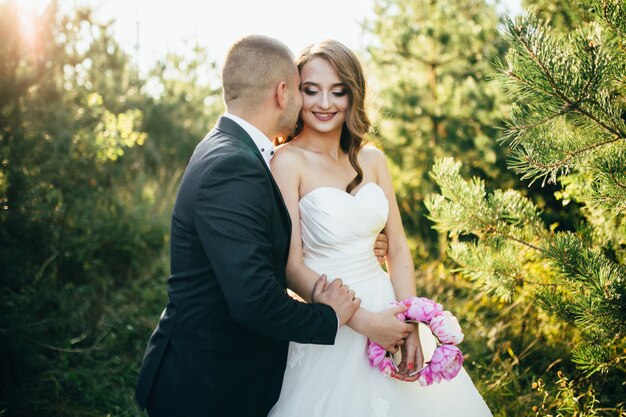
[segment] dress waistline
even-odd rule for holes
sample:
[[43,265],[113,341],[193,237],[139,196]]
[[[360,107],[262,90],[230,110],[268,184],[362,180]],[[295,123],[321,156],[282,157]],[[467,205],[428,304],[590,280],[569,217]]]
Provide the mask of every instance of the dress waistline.
[[387,275],[379,263],[372,249],[365,253],[347,254],[340,257],[316,257],[304,255],[304,261],[305,265],[319,274],[326,274],[330,282],[336,278],[341,278],[345,284],[350,285],[382,277],[387,277]]

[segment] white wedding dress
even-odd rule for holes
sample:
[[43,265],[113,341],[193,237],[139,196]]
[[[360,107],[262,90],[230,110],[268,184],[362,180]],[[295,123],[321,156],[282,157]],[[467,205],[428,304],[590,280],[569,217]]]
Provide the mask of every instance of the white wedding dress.
[[[369,365],[366,348],[366,337],[343,325],[338,332],[333,346],[290,343],[287,365],[280,398],[269,414],[273,417],[375,417],[408,416],[431,417],[479,417],[492,415],[464,369],[451,381],[424,387],[415,382],[402,382],[386,376]],[[395,297],[391,281],[374,256],[373,245],[376,237],[386,223],[389,207],[383,191],[376,183],[366,183],[354,196],[338,188],[328,187],[316,188],[299,200],[305,265],[320,274],[326,273],[330,279],[340,277],[362,300],[361,306],[371,311],[378,311],[389,308]],[[422,335],[425,353],[434,350],[433,334]]]

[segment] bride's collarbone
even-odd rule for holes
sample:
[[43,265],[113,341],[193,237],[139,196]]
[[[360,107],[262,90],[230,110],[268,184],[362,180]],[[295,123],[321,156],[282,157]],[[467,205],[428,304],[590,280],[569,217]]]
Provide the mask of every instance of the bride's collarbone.
[[362,180],[348,192],[348,185],[356,178],[357,173],[353,166],[347,160],[343,163],[333,163],[328,160],[323,161],[306,158],[300,168],[300,196],[301,198],[317,188],[336,188],[350,194],[355,195],[360,189],[364,185],[370,182],[377,182],[376,177],[370,168],[363,163],[363,161],[359,161],[363,176]]

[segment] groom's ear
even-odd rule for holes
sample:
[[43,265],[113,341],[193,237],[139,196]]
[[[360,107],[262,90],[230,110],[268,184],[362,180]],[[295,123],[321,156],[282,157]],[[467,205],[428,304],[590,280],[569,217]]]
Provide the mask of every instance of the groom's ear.
[[275,92],[275,101],[277,106],[282,110],[286,109],[287,101],[287,86],[286,82],[282,81],[281,80],[276,87]]

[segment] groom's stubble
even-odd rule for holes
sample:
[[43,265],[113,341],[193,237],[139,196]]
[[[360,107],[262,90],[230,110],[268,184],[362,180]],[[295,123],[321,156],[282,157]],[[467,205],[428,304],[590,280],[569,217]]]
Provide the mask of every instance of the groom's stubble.
[[[291,85],[289,85],[287,100],[287,104],[284,111],[277,120],[277,131],[284,137],[291,135],[294,131],[302,105],[302,97],[299,89],[300,79],[299,75],[296,75]],[[297,68],[295,73],[297,74]]]

